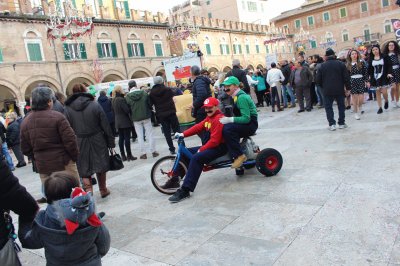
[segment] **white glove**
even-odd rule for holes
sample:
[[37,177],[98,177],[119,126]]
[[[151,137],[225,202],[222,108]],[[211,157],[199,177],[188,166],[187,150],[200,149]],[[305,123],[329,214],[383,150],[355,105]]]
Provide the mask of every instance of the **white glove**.
[[174,136],[175,139],[182,138],[184,138],[184,134],[182,133],[176,132]]
[[234,122],[234,118],[232,117],[224,117],[219,120],[221,124],[235,123]]

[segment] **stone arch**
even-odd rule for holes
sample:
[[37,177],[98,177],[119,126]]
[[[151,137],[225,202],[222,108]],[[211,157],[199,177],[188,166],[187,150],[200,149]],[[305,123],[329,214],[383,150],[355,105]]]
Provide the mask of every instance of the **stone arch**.
[[21,93],[24,97],[30,94],[33,89],[39,85],[45,85],[55,91],[59,91],[64,92],[61,90],[61,86],[59,82],[53,78],[48,76],[39,75],[35,75],[33,76],[32,76],[23,83],[21,87]]
[[139,68],[135,68],[129,75],[129,77],[133,79],[135,78],[139,78],[148,77],[152,76],[152,72],[147,69],[143,67],[137,67]]
[[265,67],[260,63],[259,63],[256,68],[258,69],[262,69]]
[[249,69],[254,70],[254,66],[251,64],[250,63],[247,67],[247,69]]
[[14,84],[2,79],[0,79],[0,110],[4,110],[2,109],[5,108],[5,103],[9,101],[14,101],[17,103],[20,101],[24,100],[19,98],[19,91],[17,87]]
[[[42,38],[42,37],[41,33],[37,30],[33,28],[29,28],[25,30],[23,34],[23,37],[26,38],[34,37],[35,38]],[[29,36],[29,32],[30,34],[31,32],[35,34],[37,36]]]
[[156,34],[153,34],[152,39],[155,40],[162,40],[162,36],[161,38],[162,35],[158,33],[154,33]]
[[140,38],[140,37],[136,32],[132,31],[130,33],[129,31],[128,38],[128,39],[133,40],[139,40]]
[[97,36],[98,39],[107,39],[111,38],[111,35],[106,31],[100,31]]
[[165,71],[164,67],[160,67],[158,68],[154,71],[154,75],[152,76],[160,76],[164,77],[165,75]]
[[225,66],[222,71],[225,72],[225,73],[230,71],[231,70],[233,69],[229,66]]
[[95,84],[95,82],[93,78],[89,74],[83,73],[77,73],[70,75],[64,82],[65,88],[65,92],[68,96],[72,94],[72,89],[75,84],[83,84],[87,87],[91,85]]
[[212,66],[208,68],[208,72],[209,72],[212,73],[210,72],[218,73],[219,71],[217,67]]
[[102,82],[109,82],[113,81],[124,80],[125,78],[124,74],[117,70],[107,70],[109,71],[105,71],[103,77]]

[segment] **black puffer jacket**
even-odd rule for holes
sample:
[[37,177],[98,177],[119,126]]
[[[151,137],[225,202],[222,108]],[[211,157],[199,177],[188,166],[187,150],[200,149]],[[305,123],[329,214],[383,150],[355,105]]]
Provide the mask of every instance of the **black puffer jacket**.
[[18,119],[10,123],[9,124],[7,128],[6,137],[6,142],[8,147],[11,148],[20,144],[20,124],[22,121],[22,119]]
[[193,115],[196,119],[196,123],[197,123],[203,120],[206,116],[204,109],[202,108],[203,104],[203,103],[207,98],[212,96],[210,86],[211,82],[209,78],[202,76],[197,76],[194,81],[193,86],[192,92],[193,98]]
[[321,66],[317,71],[317,75],[315,80],[317,85],[322,86],[322,91],[325,96],[338,96],[345,95],[345,88],[350,91],[350,78],[349,73],[344,63],[338,60],[334,57],[329,57]]
[[0,159],[0,228],[0,251],[7,242],[9,238],[8,239],[9,230],[7,230],[3,215],[5,210],[10,210],[19,215],[19,223],[31,223],[34,219],[38,209],[38,205],[31,195],[26,191],[25,187],[20,185],[17,178],[12,173],[4,160]]
[[159,85],[154,85],[152,89],[150,91],[150,97],[151,105],[152,103],[155,107],[156,113],[157,118],[160,120],[176,113],[176,110],[175,105],[173,101],[174,93],[171,88],[166,87],[162,84],[157,84]]
[[241,69],[237,66],[233,66],[233,69],[226,74],[226,77],[235,76],[243,85],[244,86],[243,91],[245,91],[248,95],[250,92],[250,87],[247,80],[246,73],[245,71]]
[[[0,144],[5,143],[6,141],[6,130],[3,124],[0,121]],[[0,153],[1,155],[1,151]]]
[[101,173],[109,171],[109,153],[108,148],[115,148],[115,141],[109,124],[105,114],[102,108],[98,103],[94,101],[94,97],[90,94],[86,93],[77,93],[68,98],[65,104],[65,114],[72,127],[74,130],[77,137],[79,150],[80,151],[77,163],[79,174],[83,177],[88,177],[95,173]]
[[98,103],[100,104],[104,111],[106,115],[109,122],[110,123],[114,123],[115,119],[114,118],[114,114],[112,108],[111,100],[106,96],[104,95],[100,95],[98,98]]
[[286,85],[285,86],[289,83],[291,72],[291,70],[289,64],[287,64],[282,66],[281,70],[285,78],[285,79],[282,83],[282,85]]

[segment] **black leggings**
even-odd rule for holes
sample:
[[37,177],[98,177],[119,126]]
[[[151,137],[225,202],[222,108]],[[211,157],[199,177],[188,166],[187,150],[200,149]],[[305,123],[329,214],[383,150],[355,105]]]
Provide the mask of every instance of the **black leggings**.
[[269,104],[269,102],[263,97],[266,97],[265,92],[266,94],[266,90],[261,90],[263,91],[256,91],[257,101],[257,102],[259,105],[263,105],[264,103],[264,98],[267,104],[268,106]]
[[121,154],[125,154],[124,143],[125,145],[126,151],[129,156],[131,153],[130,141],[131,131],[133,129],[129,128],[120,128],[118,129],[119,139],[119,146]]

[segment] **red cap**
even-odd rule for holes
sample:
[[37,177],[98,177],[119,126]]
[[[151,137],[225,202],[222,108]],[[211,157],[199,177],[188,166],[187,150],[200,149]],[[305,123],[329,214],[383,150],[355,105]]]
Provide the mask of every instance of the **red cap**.
[[219,104],[219,103],[218,99],[217,99],[213,97],[210,97],[206,99],[203,104],[203,107],[209,107],[218,106]]

